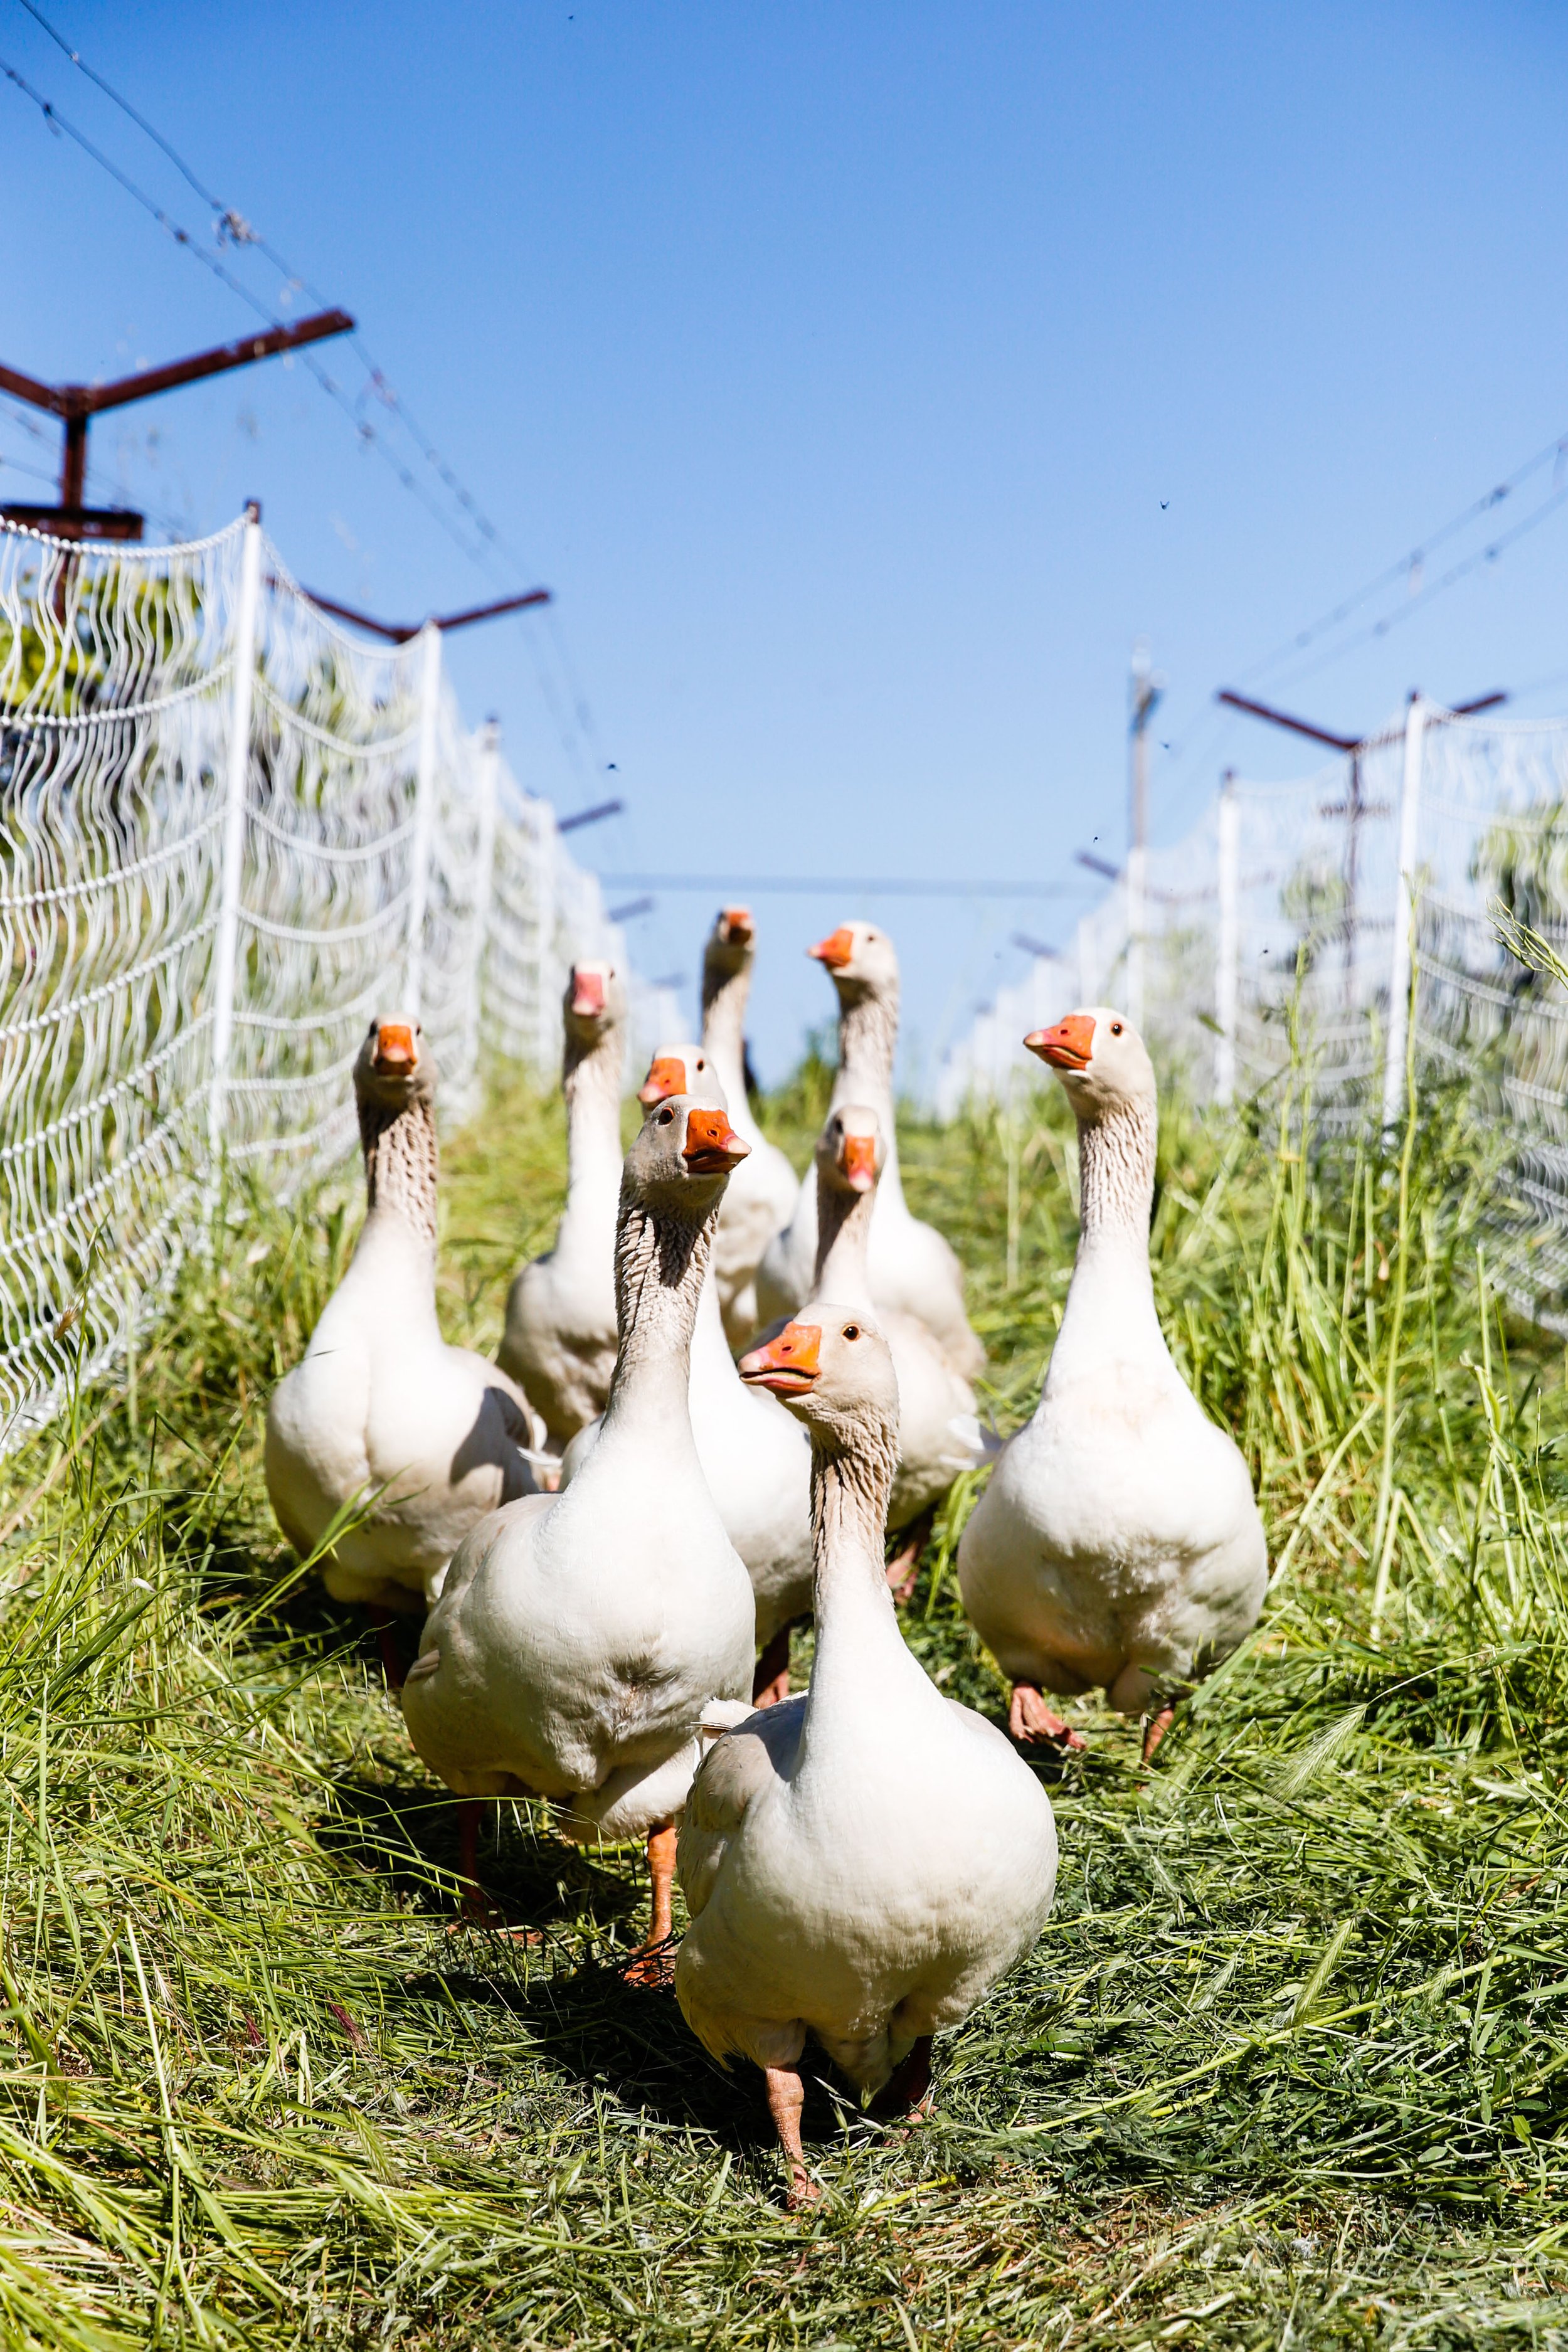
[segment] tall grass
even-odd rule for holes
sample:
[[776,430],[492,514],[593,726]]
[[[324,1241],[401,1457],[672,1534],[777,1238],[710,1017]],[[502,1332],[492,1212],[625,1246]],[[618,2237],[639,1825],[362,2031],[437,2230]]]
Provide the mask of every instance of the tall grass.
[[[357,1228],[357,1185],[322,1188],[289,1217],[238,1187],[128,1395],[93,1393],[4,1469],[0,1516],[0,1768],[7,1798],[0,1990],[0,2332],[7,2345],[905,2346],[1568,2343],[1563,1780],[1568,1760],[1561,1509],[1565,1398],[1556,1345],[1511,1324],[1489,1272],[1492,1162],[1458,1099],[1436,1097],[1390,1147],[1318,1135],[1301,1085],[1225,1126],[1167,1110],[1152,1246],[1164,1326],[1207,1407],[1236,1431],[1257,1472],[1277,1570],[1263,1627],[1183,1710],[1152,1774],[1139,1769],[1135,1731],[1084,1704],[1087,1756],[1050,1774],[1065,1855],[1058,1910],[1033,1959],[940,2053],[937,2123],[905,2140],[862,2122],[824,2067],[808,2103],[807,2147],[831,2193],[816,2215],[786,2218],[758,2080],[721,2074],[689,2039],[668,1996],[626,1988],[615,1965],[640,1927],[637,1857],[580,1854],[509,1808],[486,1865],[532,1944],[451,1932],[451,1809],[415,1761],[357,1621],[301,1578],[266,1514],[258,1442],[267,1386],[300,1349]],[[1075,1232],[1070,1134],[1050,1094],[943,1130],[905,1124],[906,1187],[966,1255],[999,1426],[1028,1412],[1065,1296]],[[550,1230],[561,1194],[560,1115],[514,1084],[446,1158],[443,1309],[451,1336],[494,1341],[507,1273]],[[969,1492],[941,1520],[905,1623],[942,1686],[1000,1717],[1005,1689],[957,1607],[952,1560]],[[820,1110],[811,1070],[774,1113],[798,1146]]]

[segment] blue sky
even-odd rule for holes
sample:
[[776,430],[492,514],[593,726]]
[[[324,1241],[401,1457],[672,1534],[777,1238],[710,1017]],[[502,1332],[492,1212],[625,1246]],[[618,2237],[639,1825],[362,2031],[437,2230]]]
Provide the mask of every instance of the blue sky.
[[[1245,720],[1213,722],[1211,696],[1568,427],[1568,303],[1563,302],[1568,13],[1541,5],[994,5],[992,0],[752,8],[658,0],[230,9],[56,0],[54,21],[327,298],[353,309],[385,372],[520,556],[559,597],[553,620],[501,624],[452,646],[468,713],[499,712],[523,779],[567,808],[600,794],[610,761],[629,815],[578,839],[610,871],[1029,878],[1077,889],[1076,848],[1124,843],[1126,662],[1140,634],[1170,682],[1152,774],[1155,838],[1192,824],[1227,761],[1256,775],[1300,772],[1311,753]],[[219,524],[252,492],[299,577],[398,618],[479,600],[487,581],[297,366],[268,366],[100,423],[93,487],[188,528]],[[105,376],[239,333],[251,315],[0,82],[0,187],[9,252],[1,358],[47,379]],[[1415,685],[1446,698],[1527,686],[1530,714],[1568,708],[1567,505],[1491,563],[1309,676],[1284,663],[1257,686],[1339,728],[1372,724]],[[847,912],[879,915],[903,949],[910,1048],[923,1055],[1021,961],[1009,934],[1063,935],[1080,900],[880,900],[828,892],[757,899],[763,947],[753,1024],[764,1072],[779,1075],[831,999],[800,949]],[[195,230],[201,203],[74,70],[15,0],[0,0],[0,52]],[[633,939],[648,971],[693,972],[711,899],[668,893]],[[5,409],[0,480],[10,497],[48,494],[18,468],[56,461]],[[1550,464],[1423,574],[1525,518],[1552,489]],[[268,302],[279,278],[249,254],[237,264]]]

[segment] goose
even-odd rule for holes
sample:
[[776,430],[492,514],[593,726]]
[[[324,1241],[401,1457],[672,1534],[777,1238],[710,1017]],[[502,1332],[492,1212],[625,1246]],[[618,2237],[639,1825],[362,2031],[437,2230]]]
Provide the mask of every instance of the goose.
[[846,1105],[829,1113],[816,1146],[817,1210],[817,1262],[812,1298],[836,1300],[876,1318],[892,1356],[899,1397],[899,1446],[888,1514],[889,1528],[909,1534],[888,1570],[898,1597],[907,1598],[932,1510],[958,1475],[986,1458],[973,1389],[954,1370],[926,1325],[916,1317],[876,1305],[868,1274],[868,1235],[874,1228],[875,1203],[887,1164],[888,1140],[878,1114],[869,1106]]
[[690,1922],[675,1963],[676,1997],[693,2032],[721,2063],[740,2054],[762,2068],[795,2207],[817,2196],[801,2148],[801,2053],[812,2034],[865,2095],[881,2092],[881,2112],[928,2113],[931,2034],[962,2021],[1035,1942],[1052,1906],[1058,1844],[1051,1805],[1034,1772],[994,1726],[940,1693],[901,1640],[882,1570],[884,1516],[896,1459],[899,1398],[891,1354],[875,1322],[858,1309],[817,1301],[810,1316],[742,1360],[742,1377],[774,1391],[811,1433],[816,1656],[809,1690],[711,1738],[683,1815],[679,1869]]
[[714,1247],[713,1272],[727,1335],[733,1348],[747,1343],[759,1326],[755,1283],[757,1266],[773,1235],[790,1222],[800,1183],[786,1155],[763,1134],[748,1104],[744,1062],[744,1019],[755,953],[755,925],[750,909],[736,906],[721,910],[704,948],[702,982],[702,1048],[723,1088],[733,1126],[752,1148],[749,1159],[736,1171],[726,1193]]
[[[370,1515],[340,1537],[323,1563],[323,1583],[335,1598],[366,1602],[377,1613],[423,1613],[460,1541],[481,1518],[534,1486],[524,1453],[542,1440],[521,1392],[495,1363],[442,1339],[436,1310],[437,1150],[435,1118],[437,1071],[418,1022],[405,1017],[372,1021],[353,1068],[368,1192],[368,1213],[349,1266],[317,1324],[304,1357],[273,1391],[266,1418],[264,1475],[282,1533],[307,1558],[344,1507],[374,1496]],[[398,1678],[389,1643],[383,1643],[391,1678]]]
[[[1155,1689],[1185,1683],[1236,1647],[1259,1618],[1268,1576],[1267,1543],[1246,1462],[1230,1435],[1206,1418],[1173,1361],[1155,1312],[1148,1250],[1155,1164],[1158,1091],[1148,1055],[1133,1026],[1118,1012],[1100,1006],[1081,1009],[1024,1041],[1058,1076],[1076,1114],[1080,1162],[1080,1235],[1066,1307],[1036,1413],[1006,1444],[960,1541],[960,1591],[971,1618],[1014,1685],[1010,1725],[1016,1739],[1084,1744],[1043,1702],[1041,1691],[1077,1696],[1101,1685],[1119,1712],[1143,1714]],[[1151,1759],[1173,1715],[1168,1703],[1147,1718],[1144,1754]]]
[[752,1586],[709,1492],[695,1447],[687,1400],[692,1330],[725,1180],[747,1149],[722,1114],[678,1096],[650,1108],[625,1162],[614,1248],[619,1345],[600,1436],[565,1491],[511,1503],[479,1523],[458,1552],[403,1690],[405,1722],[417,1754],[463,1800],[463,1864],[471,1908],[484,1910],[473,1867],[476,1803],[488,1795],[536,1795],[554,1801],[564,1833],[580,1842],[647,1838],[652,1895],[647,1971],[654,1978],[669,1932],[675,1823],[700,1756],[700,1732],[748,1714],[755,1628]]
[[[745,1386],[731,1356],[721,1316],[716,1262],[724,1225],[721,1209],[713,1255],[700,1297],[691,1350],[689,1407],[698,1458],[724,1526],[752,1580],[761,1654],[753,1677],[753,1704],[771,1705],[788,1694],[790,1627],[810,1612],[812,1587],[809,1444],[804,1431],[770,1394]],[[649,1107],[678,1094],[728,1114],[727,1094],[703,1049],[689,1043],[659,1045],[637,1098]],[[572,1440],[562,1460],[561,1485],[564,1491],[595,1443],[603,1423],[595,1422]]]
[[563,1089],[567,1108],[568,1193],[552,1250],[521,1269],[510,1287],[499,1360],[542,1413],[554,1451],[605,1407],[616,1359],[617,1340],[614,1264],[616,1205],[621,1179],[620,1113],[626,1011],[626,991],[614,966],[584,961],[572,967],[564,997]]
[[[929,1327],[960,1375],[972,1379],[984,1366],[985,1351],[965,1316],[962,1266],[949,1244],[934,1228],[912,1216],[905,1202],[899,1167],[892,1084],[900,980],[893,943],[877,926],[857,920],[843,925],[807,951],[828,970],[840,1002],[839,1057],[829,1108],[850,1103],[870,1105],[881,1123],[887,1155],[868,1247],[871,1294],[878,1307],[916,1316]],[[765,1252],[757,1277],[758,1306],[764,1324],[798,1311],[811,1293],[816,1254],[816,1188],[808,1171],[790,1223]]]

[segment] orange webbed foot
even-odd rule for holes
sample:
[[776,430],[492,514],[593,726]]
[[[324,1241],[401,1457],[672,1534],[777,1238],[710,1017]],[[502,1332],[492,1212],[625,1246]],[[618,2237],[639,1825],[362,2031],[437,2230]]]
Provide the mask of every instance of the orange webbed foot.
[[1052,1745],[1067,1752],[1085,1749],[1085,1737],[1047,1706],[1037,1686],[1021,1681],[1014,1685],[1009,1716],[1009,1734],[1021,1747]]

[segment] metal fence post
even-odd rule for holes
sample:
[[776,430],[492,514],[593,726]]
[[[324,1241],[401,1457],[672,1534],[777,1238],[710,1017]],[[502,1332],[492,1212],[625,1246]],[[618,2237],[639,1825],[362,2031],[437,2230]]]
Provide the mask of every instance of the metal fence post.
[[1396,889],[1389,986],[1390,992],[1383,1096],[1383,1119],[1385,1129],[1397,1123],[1404,1105],[1417,861],[1425,707],[1419,695],[1413,694],[1408,706],[1405,734]]
[[238,601],[236,614],[221,856],[219,908],[214,961],[214,1015],[208,1139],[215,1153],[221,1148],[225,1129],[237,971],[237,941],[247,796],[262,551],[259,505],[247,503],[241,548]]
[[441,633],[435,622],[427,622],[421,632],[420,719],[411,858],[410,890],[405,966],[405,1009],[417,1020],[421,1008],[425,930],[428,901],[430,865],[434,834],[441,664]]
[[466,1023],[468,1060],[470,1074],[476,1074],[479,1064],[483,977],[491,909],[497,818],[497,786],[500,760],[500,724],[494,718],[488,720],[479,734],[477,773],[478,793],[478,832],[475,882],[471,919],[473,942],[470,961]]
[[1127,931],[1126,960],[1126,1013],[1133,1028],[1141,1030],[1143,1023],[1145,961],[1145,877],[1146,850],[1139,844],[1129,850],[1126,869],[1126,911]]
[[1217,881],[1218,919],[1215,976],[1214,1094],[1216,1104],[1226,1108],[1233,1102],[1236,1089],[1239,937],[1239,807],[1235,790],[1234,771],[1225,772],[1217,810]]

